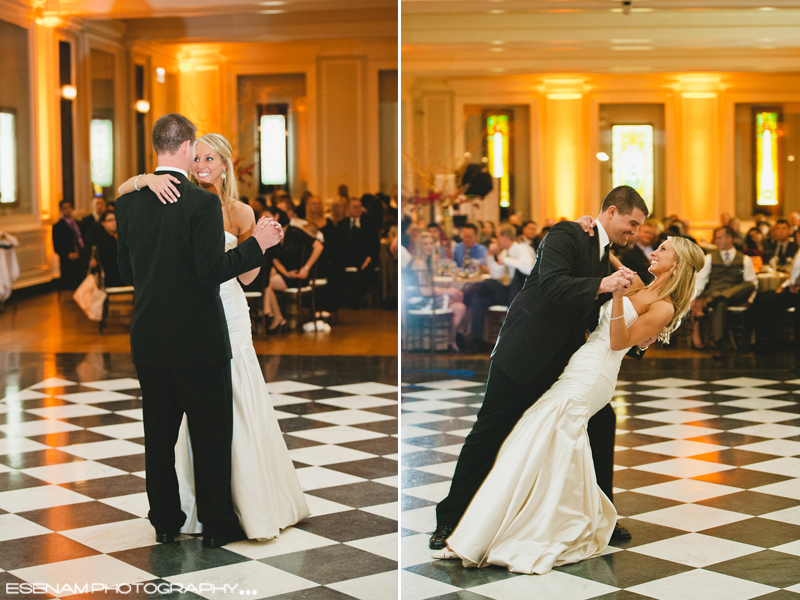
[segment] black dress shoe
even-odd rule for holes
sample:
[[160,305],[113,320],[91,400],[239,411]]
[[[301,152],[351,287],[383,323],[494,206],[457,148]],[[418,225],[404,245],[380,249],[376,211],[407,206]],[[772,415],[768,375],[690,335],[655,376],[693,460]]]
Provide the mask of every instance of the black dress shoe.
[[429,541],[429,549],[438,550],[445,548],[447,544],[446,541],[453,531],[453,528],[445,525],[439,525],[432,535]]
[[156,532],[156,542],[160,544],[169,543],[174,542],[175,538],[179,533],[160,533]]
[[629,530],[628,530],[617,523],[616,522],[614,530],[612,534],[611,539],[615,541],[625,541],[630,540],[632,536]]
[[227,544],[248,539],[243,530],[241,532],[230,535],[220,536],[204,535],[202,545],[206,548],[217,548]]

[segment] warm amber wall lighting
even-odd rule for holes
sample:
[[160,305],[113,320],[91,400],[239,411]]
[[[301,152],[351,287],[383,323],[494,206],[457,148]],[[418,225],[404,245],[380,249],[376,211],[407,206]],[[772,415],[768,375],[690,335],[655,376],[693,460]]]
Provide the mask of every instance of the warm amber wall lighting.
[[551,93],[547,95],[547,99],[556,100],[577,100],[582,98],[582,94],[578,93]]
[[144,114],[148,113],[150,109],[150,103],[146,100],[139,100],[135,103],[135,107],[138,112]]
[[77,95],[77,90],[75,86],[70,84],[62,86],[60,91],[63,99],[70,100],[74,100]]
[[716,98],[718,94],[711,92],[684,92],[682,95],[683,98],[694,99],[705,99]]

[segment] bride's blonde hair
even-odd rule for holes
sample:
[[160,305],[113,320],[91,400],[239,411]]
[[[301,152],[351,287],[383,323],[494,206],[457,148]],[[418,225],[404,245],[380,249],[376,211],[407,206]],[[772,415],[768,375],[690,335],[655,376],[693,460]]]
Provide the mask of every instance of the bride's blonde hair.
[[674,308],[673,316],[657,338],[663,343],[668,343],[672,332],[676,330],[689,310],[695,291],[695,282],[697,274],[705,264],[705,256],[701,248],[693,241],[679,237],[668,237],[675,252],[677,261],[674,270],[660,291],[654,302],[664,299],[669,298]]
[[[208,133],[196,139],[198,143],[203,143],[220,155],[221,160],[225,163],[225,168],[223,172],[224,177],[222,183],[220,197],[230,220],[230,208],[233,203],[239,199],[238,189],[236,179],[235,171],[233,166],[232,147],[228,140],[220,134],[214,133]],[[189,179],[194,183],[198,183],[193,174]]]

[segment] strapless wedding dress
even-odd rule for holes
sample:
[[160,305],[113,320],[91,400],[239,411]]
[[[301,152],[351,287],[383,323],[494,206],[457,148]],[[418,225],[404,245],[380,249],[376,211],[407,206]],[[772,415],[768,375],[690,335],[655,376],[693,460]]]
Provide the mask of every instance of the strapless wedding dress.
[[[253,346],[248,304],[238,281],[234,278],[220,285],[220,294],[226,317],[233,356],[231,364],[233,407],[232,486],[233,503],[241,525],[249,539],[267,540],[279,535],[280,530],[296,523],[310,515],[301,487],[271,404],[262,371]],[[178,476],[182,510],[187,516],[181,533],[202,533],[202,524],[198,522],[195,497],[193,464],[187,420],[184,414],[176,449],[176,468]],[[225,231],[226,252],[239,244],[235,236]]]
[[[615,351],[610,350],[610,320],[612,301],[601,307],[599,324],[587,341],[573,356],[560,378],[520,419],[500,449],[496,462],[447,543],[465,567],[481,567],[491,564],[505,567],[514,572],[545,574],[555,566],[577,562],[597,554],[607,547],[617,519],[615,508],[597,485],[587,431],[588,419],[612,399],[621,362],[627,350]],[[624,318],[629,328],[638,315],[630,299],[624,297]],[[433,555],[437,558],[454,558],[453,554],[446,550]]]

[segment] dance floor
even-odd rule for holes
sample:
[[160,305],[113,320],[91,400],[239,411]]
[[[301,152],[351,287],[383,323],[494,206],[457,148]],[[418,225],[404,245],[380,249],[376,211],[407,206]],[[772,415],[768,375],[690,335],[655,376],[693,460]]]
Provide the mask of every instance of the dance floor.
[[[52,354],[0,352],[0,587],[0,598],[142,598],[219,599],[232,598],[393,600],[397,595],[397,357],[265,356],[260,358],[282,429],[313,515],[268,543],[237,542],[218,549],[203,549],[199,538],[184,536],[173,544],[155,545],[154,532],[145,517],[148,507],[145,491],[141,402],[134,368],[127,354]],[[12,594],[24,582],[63,586],[57,594]],[[138,584],[124,593],[89,591],[64,586]],[[180,584],[189,591],[169,592],[165,584]]]
[[555,569],[544,576],[512,574],[502,568],[464,569],[459,561],[433,561],[426,543],[435,525],[435,504],[446,495],[459,451],[480,407],[489,360],[404,358],[401,425],[402,478],[401,513],[403,600],[476,600],[487,599],[630,600],[650,598],[661,600],[779,600],[800,599],[800,381],[794,357],[788,353],[767,359],[737,357],[719,364],[709,359],[670,359],[625,360],[613,404],[618,417],[615,481],[615,502],[622,524],[633,533],[628,543],[613,543],[599,557]]

